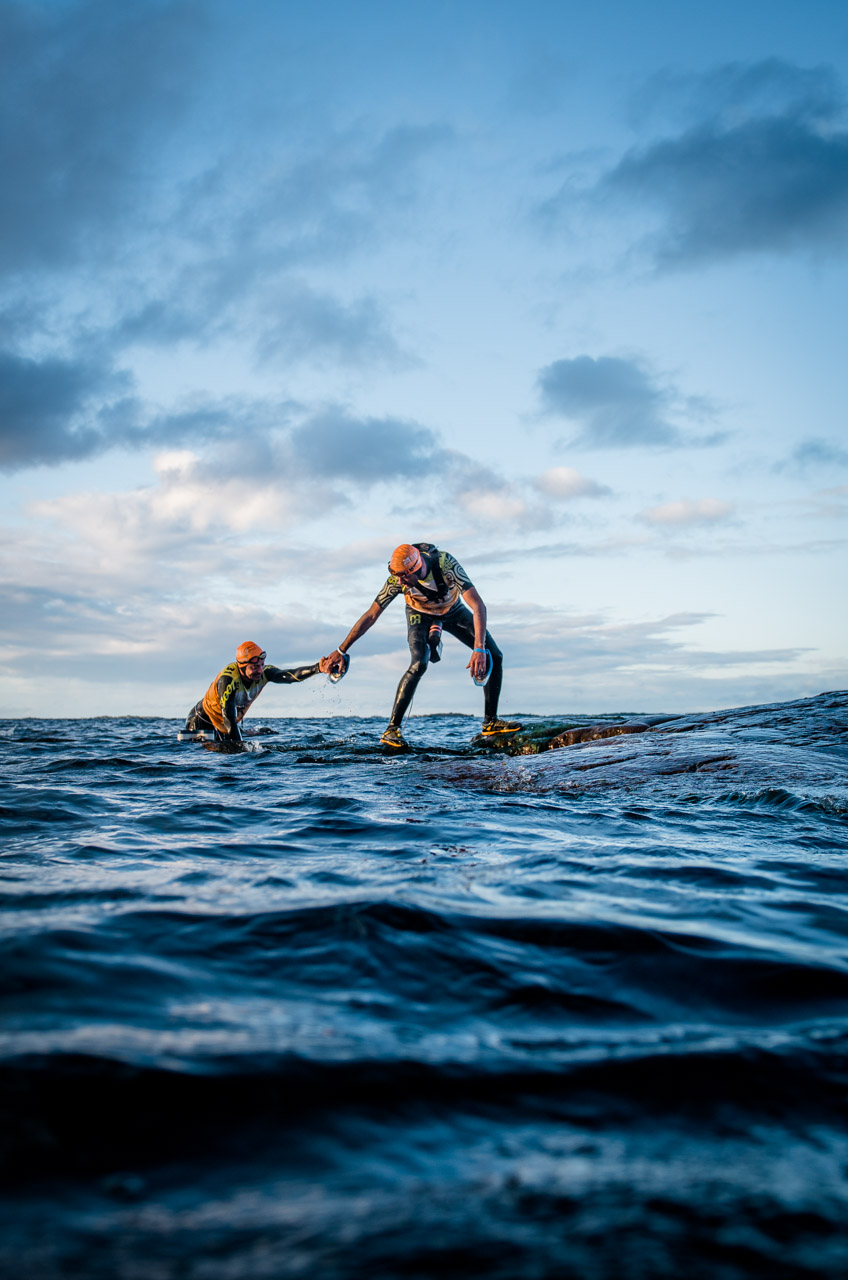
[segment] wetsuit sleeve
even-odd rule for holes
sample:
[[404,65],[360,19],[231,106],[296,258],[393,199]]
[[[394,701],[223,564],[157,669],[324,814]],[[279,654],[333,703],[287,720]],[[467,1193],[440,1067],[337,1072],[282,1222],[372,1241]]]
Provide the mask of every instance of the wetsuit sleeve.
[[319,663],[303,666],[291,669],[282,669],[272,666],[265,666],[264,674],[268,682],[278,684],[298,683],[319,673]]
[[442,561],[443,572],[445,573],[446,581],[450,582],[449,574],[452,576],[461,592],[463,592],[474,585],[466,572],[455,558],[448,553],[444,553]]
[[381,611],[394,599],[401,593],[402,589],[399,579],[391,574],[375,598],[375,603],[377,603]]
[[225,672],[219,678],[217,684],[223,727],[222,731],[227,739],[234,741],[242,741],[243,737],[237,716],[237,711],[235,698],[238,688],[238,682]]

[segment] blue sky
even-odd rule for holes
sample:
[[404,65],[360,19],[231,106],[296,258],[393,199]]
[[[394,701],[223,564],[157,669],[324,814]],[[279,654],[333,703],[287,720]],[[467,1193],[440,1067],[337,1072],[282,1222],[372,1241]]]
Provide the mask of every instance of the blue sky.
[[[281,666],[328,653],[378,592],[394,544],[427,538],[454,553],[477,585],[506,658],[505,711],[692,710],[803,696],[848,684],[844,634],[848,451],[844,300],[848,291],[848,8],[841,2],[680,5],[661,3],[289,4],[0,2],[0,88],[5,126],[0,144],[0,494],[3,514],[1,715],[183,714],[243,638],[258,639]],[[357,647],[348,680],[266,692],[264,714],[384,713],[406,659],[403,609],[396,603]],[[417,692],[415,712],[479,709],[456,644]]]

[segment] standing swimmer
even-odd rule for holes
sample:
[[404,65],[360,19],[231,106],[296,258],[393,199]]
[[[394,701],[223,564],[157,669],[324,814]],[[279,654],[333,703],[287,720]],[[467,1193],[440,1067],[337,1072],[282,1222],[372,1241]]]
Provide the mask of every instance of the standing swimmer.
[[301,682],[319,673],[331,673],[334,665],[328,657],[310,666],[288,669],[265,665],[266,653],[253,641],[241,643],[236,652],[236,661],[224,667],[186,718],[185,731],[191,733],[203,731],[215,734],[217,740],[242,741],[241,722],[253,702],[267,683],[287,684]]
[[477,683],[485,683],[483,735],[490,736],[518,731],[523,727],[516,722],[499,719],[497,713],[503,673],[503,654],[486,628],[487,614],[485,605],[465,572],[454,557],[431,544],[422,542],[418,544],[403,544],[394,551],[388,565],[390,576],[367,611],[356,622],[340,646],[328,659],[336,671],[347,661],[347,649],[372,627],[389,603],[402,593],[405,598],[411,663],[398,686],[389,724],[381,738],[383,746],[402,750],[407,748],[401,733],[402,720],[429,662],[440,659],[442,629],[473,650],[467,668]]

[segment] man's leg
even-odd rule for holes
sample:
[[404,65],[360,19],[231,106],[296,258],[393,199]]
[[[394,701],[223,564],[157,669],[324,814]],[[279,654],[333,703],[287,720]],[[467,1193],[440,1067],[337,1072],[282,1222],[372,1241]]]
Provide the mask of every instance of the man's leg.
[[433,616],[407,610],[408,640],[411,658],[410,665],[399,682],[390,719],[390,727],[399,728],[411,702],[418,684],[427,668],[429,660],[428,632]]
[[[492,672],[484,690],[484,721],[496,719],[503,678],[503,654],[487,629],[485,640],[485,644],[492,656]],[[465,606],[460,604],[442,618],[444,630],[458,639],[470,649],[475,649],[474,624],[472,612]]]

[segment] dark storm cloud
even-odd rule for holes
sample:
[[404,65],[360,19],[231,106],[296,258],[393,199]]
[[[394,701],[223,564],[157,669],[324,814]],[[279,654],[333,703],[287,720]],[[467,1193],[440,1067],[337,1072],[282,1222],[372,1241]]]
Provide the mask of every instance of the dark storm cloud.
[[696,81],[678,82],[677,87],[688,101],[688,115],[701,116],[678,132],[626,153],[597,183],[594,194],[606,203],[644,204],[657,210],[662,221],[651,248],[657,267],[669,269],[748,253],[809,248],[817,251],[843,249],[848,242],[848,135],[843,122],[843,103],[836,78],[829,68],[803,69],[775,60],[749,66],[732,64]]
[[584,356],[556,361],[540,370],[537,381],[543,412],[571,420],[580,427],[580,433],[572,443],[593,448],[618,448],[624,446],[678,446],[684,443],[681,434],[668,418],[677,398],[674,393],[658,385],[641,366],[634,362],[615,357],[594,357]]

